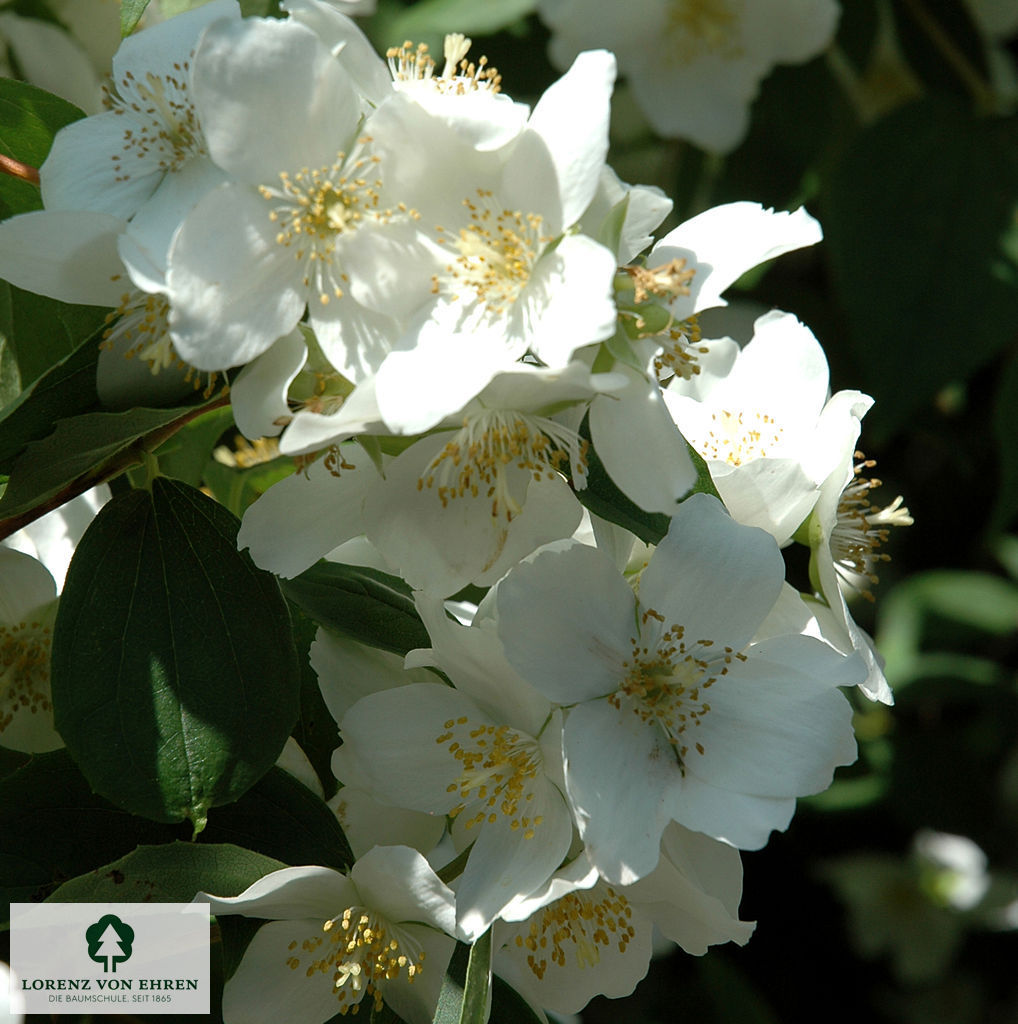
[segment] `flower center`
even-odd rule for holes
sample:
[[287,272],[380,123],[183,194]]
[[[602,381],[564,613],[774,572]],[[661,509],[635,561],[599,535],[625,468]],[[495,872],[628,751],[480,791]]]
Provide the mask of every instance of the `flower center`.
[[359,140],[359,150],[349,157],[341,152],[330,167],[315,169],[304,168],[292,175],[281,171],[279,187],[259,186],[260,195],[274,204],[268,217],[278,228],[275,241],[292,252],[304,269],[303,284],[324,305],[343,296],[347,278],[338,265],[338,249],[366,219],[388,224],[398,212],[416,218],[417,214],[400,202],[395,210],[381,207],[381,178],[376,176],[380,157],[365,153],[363,148],[372,140],[365,136]]
[[890,505],[880,508],[868,500],[868,492],[882,485],[880,479],[863,477],[861,471],[875,467],[875,460],[865,460],[861,452],[856,452],[856,457],[863,460],[854,466],[853,478],[842,492],[837,509],[837,518],[830,540],[831,553],[840,576],[869,600],[874,600],[873,592],[859,578],[875,585],[880,581],[874,570],[876,563],[890,561],[890,556],[877,550],[889,537],[889,527],[912,525],[913,520],[900,495]]
[[[152,374],[157,376],[161,370],[175,368],[187,370],[185,380],[192,381],[196,391],[202,387],[203,374],[183,361],[174,347],[169,328],[169,302],[164,295],[136,289],[123,295],[119,306],[106,317],[107,328],[103,332],[102,346],[109,348],[124,346],[124,358],[138,358],[147,363]],[[207,399],[213,394],[219,374],[213,371],[208,373],[203,394]]]
[[565,969],[570,949],[576,968],[596,967],[600,960],[601,950],[616,945],[619,952],[624,953],[635,934],[631,921],[632,909],[627,900],[609,885],[599,881],[591,890],[572,892],[543,908],[531,917],[517,933],[513,941],[516,948],[525,952],[528,966],[539,980],[543,980],[550,964]]
[[[443,281],[454,302],[460,299],[459,290],[464,287],[472,289],[478,302],[493,316],[501,316],[513,305],[529,281],[533,267],[550,238],[541,234],[542,218],[536,214],[494,208],[490,191],[477,189],[478,202],[467,198],[463,202],[469,212],[470,223],[459,231],[456,239],[450,239],[442,227],[438,227],[439,241],[459,252],[453,262],[445,266],[447,278]],[[439,278],[434,278],[433,291],[438,292],[440,288]]]
[[[558,475],[567,461],[571,464],[574,478],[580,487],[586,476],[588,444],[574,432],[545,417],[527,415],[511,410],[491,410],[465,419],[463,427],[453,435],[417,481],[418,490],[433,487],[444,508],[455,498],[483,496],[491,501],[491,518],[510,521],[521,512],[529,480],[550,479]],[[525,477],[508,472],[511,466],[527,472]]]
[[32,621],[13,624],[0,624],[0,738],[20,710],[27,709],[30,714],[47,713],[52,710],[49,685],[52,638],[51,626],[44,622]]
[[728,61],[742,56],[739,27],[744,0],[672,0],[668,7],[665,30],[669,43],[669,59],[680,64],[688,64],[708,56],[715,56]]
[[[383,1004],[378,988],[379,981],[392,981],[404,972],[409,983],[422,971],[425,953],[409,934],[362,907],[349,907],[340,915],[324,923],[321,934],[312,935],[299,944],[302,953],[312,958],[304,971],[309,979],[316,973],[331,974],[340,1014],[357,1013],[362,997],[373,996],[374,1011],[379,1013]],[[298,941],[294,939],[288,946],[291,955],[286,962],[292,971],[301,965],[301,957],[297,955]]]
[[735,411],[721,410],[711,415],[712,425],[705,438],[692,442],[704,458],[724,462],[736,467],[756,459],[775,456],[775,448],[780,448],[784,429],[772,415],[759,411]]
[[396,86],[419,87],[422,83],[427,87],[446,94],[463,95],[469,92],[484,91],[494,94],[500,91],[501,77],[496,69],[488,66],[487,56],[480,57],[476,64],[465,59],[473,40],[459,33],[445,35],[444,52],[445,63],[441,75],[435,75],[436,62],[429,53],[427,44],[421,43],[416,46],[410,41],[405,41],[401,46],[389,48],[386,55],[390,73]]
[[[728,647],[718,649],[713,640],[700,639],[692,642],[685,641],[683,627],[673,624],[645,644],[639,639],[631,639],[632,655],[623,665],[625,676],[620,688],[608,698],[609,703],[621,710],[624,706],[646,723],[654,723],[664,731],[683,770],[690,748],[687,730],[699,726],[711,707],[703,695],[718,679],[728,674],[733,659],[745,662],[747,656]],[[651,619],[663,626],[663,616],[650,607],[642,612],[642,623],[645,628]],[[693,741],[691,746],[701,755],[705,752],[701,742]],[[652,626],[649,633],[658,632]]]
[[457,793],[462,802],[450,811],[450,817],[456,817],[469,808],[464,828],[496,822],[501,815],[509,819],[513,831],[522,829],[525,838],[532,839],[543,818],[539,815],[531,817],[523,813],[534,797],[530,782],[540,775],[544,759],[536,741],[503,725],[484,723],[472,724],[466,715],[444,722],[444,732],[436,738],[436,743],[445,746],[460,766],[459,778],[447,787],[448,794]]
[[207,150],[196,112],[191,101],[187,81],[190,65],[188,60],[174,67],[174,74],[157,75],[150,71],[140,80],[130,71],[126,72],[116,84],[116,92],[106,92],[105,105],[118,115],[127,117],[130,123],[124,129],[121,151],[112,155],[116,182],[130,181],[135,161],[143,160],[145,173],[151,171],[150,154],[154,154],[160,169],[169,172],[175,171],[194,156],[204,155]]

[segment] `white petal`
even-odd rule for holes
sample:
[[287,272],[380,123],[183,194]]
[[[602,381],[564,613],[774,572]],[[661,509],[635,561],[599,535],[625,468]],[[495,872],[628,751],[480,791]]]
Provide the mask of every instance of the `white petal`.
[[128,227],[125,221],[112,215],[83,210],[42,210],[19,215],[0,222],[0,277],[21,288],[65,302],[115,307],[131,288],[117,250],[117,238]]
[[317,675],[322,696],[329,711],[338,722],[361,697],[382,690],[415,683],[435,682],[435,674],[422,670],[404,670],[402,658],[389,652],[374,648],[334,634],[320,627],[309,651],[309,662]]
[[299,866],[280,869],[261,878],[235,897],[221,897],[201,892],[194,899],[203,902],[209,902],[213,914],[239,914],[250,917],[290,920],[315,919],[320,930],[322,923],[355,901],[356,892],[348,877],[333,869],[321,866]]
[[452,935],[455,928],[454,894],[436,875],[426,860],[418,851],[402,846],[389,847],[375,847],[356,862],[350,876],[365,904],[394,923],[410,921],[426,924]]
[[305,473],[297,473],[276,483],[246,510],[238,535],[238,549],[249,548],[256,564],[285,578],[291,578],[308,568],[342,542],[363,532],[361,509],[365,490],[377,475],[369,459],[359,447],[350,446],[343,449],[344,457],[355,469],[341,470],[339,476],[334,476],[319,458]]
[[[629,381],[623,392],[594,399],[590,409],[590,428],[594,447],[608,474],[619,489],[636,504],[647,511],[672,515],[698,478],[684,439],[672,418],[658,385],[634,373],[628,373]],[[641,438],[641,444],[632,444],[634,436]]]
[[678,762],[663,732],[626,710],[619,710],[603,700],[584,703],[570,710],[564,729],[567,793],[590,859],[607,881],[626,885],[651,872],[659,861],[661,835],[671,816],[674,793],[683,783]]
[[687,641],[709,640],[741,650],[751,638],[779,596],[784,578],[784,562],[773,538],[764,531],[735,523],[713,496],[695,493],[678,508],[667,534],[657,548],[640,582],[640,603],[645,608],[651,608],[664,616],[666,626],[682,625]]
[[524,678],[552,700],[564,704],[599,697],[615,691],[623,676],[622,664],[629,655],[634,627],[634,595],[609,558],[599,551],[578,543],[558,542],[545,547],[522,562],[497,586],[498,627],[510,662]]
[[615,57],[605,49],[580,54],[566,74],[546,90],[534,110],[528,123],[528,129],[540,135],[547,144],[555,166],[562,200],[562,225],[567,228],[578,220],[594,196],[608,147],[609,104],[616,73]]
[[6,546],[0,546],[0,624],[15,625],[26,619],[36,610],[52,601],[57,595],[57,588],[52,575],[45,565],[33,556]]
[[528,345],[543,363],[556,368],[564,368],[577,348],[609,337],[615,330],[617,314],[613,299],[612,282],[616,268],[614,256],[607,248],[582,235],[566,235],[551,254],[544,255],[538,262],[523,294],[516,302],[525,302],[532,307],[527,334]]
[[244,368],[231,385],[230,392],[231,405],[238,430],[252,440],[265,436],[277,436],[291,416],[287,400],[288,388],[307,360],[307,346],[300,331],[295,329],[277,341],[274,345]]
[[302,953],[301,944],[306,940],[322,937],[322,924],[344,908],[324,908],[322,916],[300,920],[270,922],[260,928],[248,947],[236,972],[226,983],[223,995],[223,1015],[234,1024],[261,1024],[266,1020],[285,1020],[294,1024],[321,1024],[337,1014],[340,1007],[334,991],[331,972],[314,971],[308,976],[306,963],[292,970],[288,963],[291,958]]
[[240,184],[228,184],[206,195],[183,223],[171,247],[167,283],[171,306],[171,328],[177,349],[186,361],[199,369],[218,370],[250,361],[295,327],[304,310],[306,289],[302,286],[302,266],[287,248],[277,244],[268,205],[256,191]]
[[818,222],[801,208],[793,212],[776,212],[750,202],[737,202],[710,209],[675,228],[654,247],[648,261],[650,266],[659,266],[675,258],[683,258],[698,271],[690,284],[691,294],[675,303],[675,308],[680,319],[693,312],[724,304],[721,294],[747,270],[778,255],[821,241],[822,233]]
[[244,19],[214,24],[206,32],[194,63],[193,90],[212,159],[236,178],[254,184],[274,184],[280,171],[315,170],[331,166],[340,152],[348,147],[361,110],[346,72],[311,30],[295,21],[268,19]]

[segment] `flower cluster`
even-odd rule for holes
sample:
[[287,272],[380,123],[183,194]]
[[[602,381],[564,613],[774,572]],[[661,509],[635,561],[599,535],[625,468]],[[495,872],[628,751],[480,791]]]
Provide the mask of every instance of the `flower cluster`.
[[[373,565],[405,580],[432,643],[401,660],[320,631],[310,658],[342,738],[332,770],[343,785],[333,807],[359,857],[349,876],[313,866],[272,873],[235,898],[212,897],[215,911],[268,918],[225,991],[226,1020],[320,1020],[383,1000],[410,1023],[430,1021],[454,938],[473,943],[491,930],[494,969],[537,1007],[572,1014],[596,994],[626,995],[647,971],[653,927],[693,955],[725,941],[747,942],[753,926],[740,920],[741,849],[758,849],[791,821],[797,797],[822,791],[856,754],[848,689],[890,703],[878,656],[850,615],[844,586],[869,592],[889,526],[911,522],[900,500],[878,509],[857,437],[871,398],[855,390],[830,393],[826,358],[809,328],[780,310],[759,317],[747,345],[704,330],[699,315],[725,306],[724,292],[750,268],[822,238],[814,218],[740,202],[708,210],[652,241],[672,205],[657,189],[623,183],[606,163],[615,58],[605,50],[582,51],[532,108],[507,96],[501,75],[459,35],[448,35],[440,58],[406,41],[379,58],[355,25],[325,0],[284,0],[285,19],[243,18],[236,0],[216,0],[127,38],[116,55],[105,111],[62,129],[40,173],[44,209],[0,223],[0,277],[54,298],[110,306],[99,392],[110,405],[155,404],[198,385],[210,394],[227,378],[237,427],[291,459],[296,467],[246,511],[238,540],[259,566],[290,579],[324,558]],[[810,548],[810,586],[805,594],[788,583],[781,549],[796,542]]]

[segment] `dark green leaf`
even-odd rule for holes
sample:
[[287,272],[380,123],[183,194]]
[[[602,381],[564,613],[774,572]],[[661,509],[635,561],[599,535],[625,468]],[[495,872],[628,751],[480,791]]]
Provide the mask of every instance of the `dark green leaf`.
[[104,326],[107,311],[102,307],[72,305],[19,289],[5,282],[0,282],[0,331],[16,360],[22,386],[30,384],[74,351]]
[[1016,243],[1018,200],[1013,183],[1018,179],[1018,133],[1014,119],[973,118],[962,106],[934,97],[903,107],[859,135],[831,176],[823,221],[840,301],[861,378],[858,385],[878,400],[866,421],[867,429],[886,436],[900,427],[948,382],[964,380],[1013,339],[1013,324],[1018,321],[1018,249]]
[[210,807],[236,800],[271,767],[296,721],[299,677],[288,612],[273,578],[236,550],[237,520],[209,498],[183,484],[158,477],[151,491],[134,491],[114,499],[102,509],[78,545],[69,570],[54,629],[52,679],[55,725],[93,788],[120,806],[160,822],[190,818],[200,832]]
[[321,800],[301,783],[282,769],[274,767],[238,802],[211,809],[202,840],[239,845],[292,865],[318,864],[344,871],[352,866],[354,858],[336,817]]
[[490,1018],[491,1024],[542,1024],[542,1019],[520,994],[498,976],[492,976],[492,1002]]
[[190,902],[200,890],[224,897],[236,896],[260,878],[285,866],[279,861],[231,844],[196,844],[177,841],[169,844],[153,846],[140,846],[128,855],[71,880],[58,887],[48,899],[58,902]]
[[94,794],[66,749],[36,756],[0,782],[0,901],[39,901],[57,884],[122,856],[140,843],[161,843],[184,837],[181,828],[158,824],[132,815]]
[[69,417],[93,408],[98,402],[95,379],[98,354],[98,337],[94,336],[58,363],[19,396],[16,402],[4,408],[0,418],[0,472],[9,473],[16,458],[29,441],[38,440],[50,434],[57,419]]
[[[56,885],[122,857],[140,845],[169,843],[191,834],[184,827],[161,824],[127,813],[93,792],[66,748],[48,754],[36,755],[0,781],[0,901],[37,901],[48,895]],[[283,770],[274,767],[236,803],[213,809],[199,845],[231,843],[289,865],[322,864],[344,871],[354,860],[336,818],[321,801]]]
[[121,0],[120,28],[122,37],[127,37],[134,31],[151,0]]
[[331,770],[332,754],[340,744],[338,726],[323,700],[317,676],[309,661],[309,652],[318,630],[317,625],[303,614],[299,608],[291,606],[291,617],[294,623],[294,633],[301,670],[300,714],[293,735],[295,740],[307,756],[322,784],[326,799],[332,798],[339,786]]
[[53,432],[43,439],[29,442],[11,468],[11,479],[0,503],[0,519],[10,519],[27,514],[75,484],[84,482],[84,489],[106,477],[104,466],[126,467],[141,461],[147,448],[155,446],[162,438],[163,432],[169,433],[196,415],[196,407],[180,407],[168,409],[138,408],[116,413],[90,412],[59,420]]
[[[60,128],[84,116],[82,111],[72,104],[37,87],[9,78],[0,78],[0,153],[37,169],[42,165],[50,149],[53,137]],[[0,218],[41,208],[43,203],[37,185],[0,173]]]
[[415,648],[430,647],[430,638],[416,611],[409,586],[401,579],[374,569],[322,561],[291,580],[280,581],[283,593],[310,617],[330,630],[368,645],[402,655]]

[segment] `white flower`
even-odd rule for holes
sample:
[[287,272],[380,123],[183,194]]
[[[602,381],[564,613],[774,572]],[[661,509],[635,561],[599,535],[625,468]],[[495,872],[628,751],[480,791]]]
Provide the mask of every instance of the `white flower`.
[[773,635],[764,627],[783,590],[784,564],[772,536],[733,522],[714,498],[696,493],[681,505],[639,582],[639,600],[608,558],[596,549],[569,542],[549,545],[527,558],[498,585],[496,602],[499,630],[510,664],[555,703],[568,708],[563,739],[567,793],[592,862],[609,882],[628,884],[649,873],[657,863],[661,834],[670,820],[746,849],[762,847],[772,829],[786,827],[794,811],[795,797],[827,788],[835,766],[855,759],[850,707],[835,687],[858,684],[864,673],[858,658],[841,656],[821,640],[797,633]]
[[340,721],[343,744],[334,756],[334,772],[342,778],[349,770],[379,802],[452,818],[451,833],[458,849],[471,848],[457,887],[457,921],[461,937],[474,942],[509,903],[545,883],[567,855],[573,836],[572,819],[561,786],[559,727],[547,700],[520,679],[507,663],[495,631],[481,627],[464,627],[447,619],[441,600],[418,595],[418,606],[435,644],[434,650],[409,654],[407,666],[432,665],[445,671],[455,688],[436,682],[387,689],[359,700]]
[[[827,421],[834,417],[854,419],[848,401],[828,401],[828,365],[822,349],[812,333],[792,315],[774,311],[756,319],[754,338],[742,350],[731,338],[705,343],[700,356],[701,373],[688,379],[677,377],[664,392],[664,400],[681,433],[705,460],[724,504],[738,522],[766,529],[784,546],[813,509],[822,483],[844,454],[831,440],[840,431]],[[865,402],[867,397],[851,391],[854,402]]]
[[[45,208],[95,210],[128,219],[158,197],[162,185],[192,163],[208,165],[202,128],[192,101],[189,77],[194,48],[204,28],[219,19],[239,19],[241,13],[235,0],[216,0],[131,36],[122,43],[113,60],[113,84],[109,111],[69,124],[58,133],[39,174]],[[192,167],[194,199],[219,176],[209,167],[210,179]]]
[[360,105],[350,76],[310,29],[295,21],[247,19],[237,23],[218,23],[207,32],[195,60],[194,92],[213,160],[235,179],[206,195],[182,224],[170,251],[167,284],[173,310],[172,327],[182,356],[197,366],[211,369],[248,362],[296,326],[308,305],[310,323],[328,359],[354,381],[376,367],[397,335],[395,319],[377,310],[397,306],[415,292],[406,279],[415,275],[414,216],[398,198],[387,199],[385,162],[375,151],[372,138],[360,133]]
[[421,854],[406,847],[376,847],[357,860],[348,876],[325,867],[290,867],[265,876],[238,896],[226,899],[199,892],[195,900],[208,901],[215,915],[236,913],[271,920],[258,931],[224,990],[223,1017],[230,1024],[279,1020],[300,1024],[323,1024],[338,1013],[356,1012],[364,998],[377,1010],[384,1001],[410,1024],[430,1024],[453,942],[449,937],[454,929],[453,893],[438,879]]
[[[529,351],[552,368],[564,368],[576,348],[608,337],[616,325],[611,283],[615,268],[614,253],[584,235],[569,233],[595,195],[607,148],[608,110],[615,60],[605,52],[582,54],[568,73],[546,91],[518,138],[497,158],[461,144],[461,167],[455,182],[474,179],[469,191],[460,194],[437,235],[432,289],[435,297],[416,314],[403,338],[379,369],[376,387],[382,419],[396,432],[422,431],[460,408],[492,378]],[[430,415],[423,417],[417,398],[422,392],[430,397]]]
[[651,956],[653,926],[692,955],[702,955],[710,945],[731,941],[744,945],[755,927],[737,918],[743,878],[739,851],[673,823],[663,832],[661,861],[651,874],[631,885],[612,886],[583,867],[590,863],[582,856],[562,870],[540,891],[513,904],[494,927],[494,969],[533,1003],[560,1014],[578,1012],[596,995],[618,998],[629,994],[645,975]]
[[611,46],[639,104],[654,129],[663,136],[685,138],[706,149],[724,153],[736,147],[747,132],[749,106],[756,95],[759,83],[776,63],[801,63],[819,54],[833,38],[840,10],[835,0],[681,0],[634,0],[622,5],[613,0],[540,0],[537,11],[553,31],[550,54],[554,64],[564,67],[576,52],[589,47]]
[[830,406],[842,405],[838,415],[828,417],[817,443],[838,454],[838,462],[821,485],[819,495],[804,532],[811,549],[810,579],[828,609],[818,613],[827,641],[843,652],[857,651],[867,663],[867,677],[859,686],[870,699],[891,705],[893,698],[871,639],[853,621],[844,590],[856,590],[873,600],[869,587],[878,582],[875,566],[890,557],[878,550],[888,538],[888,527],[912,524],[912,519],[900,496],[884,509],[871,504],[867,494],[880,484],[862,474],[874,464],[857,460],[856,444],[861,430],[861,421],[873,400],[856,392],[842,392],[831,399]]

